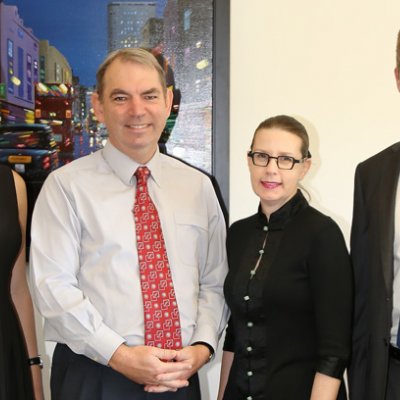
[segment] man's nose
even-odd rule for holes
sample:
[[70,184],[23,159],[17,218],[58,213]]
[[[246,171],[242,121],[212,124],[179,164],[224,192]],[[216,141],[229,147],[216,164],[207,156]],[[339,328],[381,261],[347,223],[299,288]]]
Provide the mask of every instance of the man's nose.
[[144,114],[144,105],[142,99],[138,98],[132,98],[129,103],[129,110],[130,114],[136,116],[140,116]]

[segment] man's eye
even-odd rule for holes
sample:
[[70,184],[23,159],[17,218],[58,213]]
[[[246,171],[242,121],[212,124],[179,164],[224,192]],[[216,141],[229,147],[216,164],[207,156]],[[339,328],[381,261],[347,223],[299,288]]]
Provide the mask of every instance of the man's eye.
[[147,95],[143,97],[147,100],[154,100],[158,98],[158,96],[156,95]]
[[113,99],[113,101],[120,102],[126,101],[126,97],[124,96],[115,96]]
[[260,160],[266,160],[270,157],[267,154],[263,153],[255,153],[255,157]]

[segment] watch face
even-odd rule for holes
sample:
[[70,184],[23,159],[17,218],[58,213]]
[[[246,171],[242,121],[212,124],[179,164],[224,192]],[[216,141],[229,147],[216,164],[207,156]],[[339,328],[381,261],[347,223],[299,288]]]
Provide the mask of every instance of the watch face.
[[41,368],[43,368],[43,361],[40,356],[36,357],[35,357],[28,359],[28,362],[30,366],[38,365]]

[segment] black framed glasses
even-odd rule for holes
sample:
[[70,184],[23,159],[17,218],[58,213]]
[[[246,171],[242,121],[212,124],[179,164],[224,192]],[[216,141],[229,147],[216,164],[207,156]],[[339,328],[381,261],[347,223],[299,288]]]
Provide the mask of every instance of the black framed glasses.
[[278,168],[284,170],[289,170],[293,169],[294,165],[299,163],[303,163],[307,158],[299,159],[295,159],[294,157],[282,155],[283,156],[273,157],[266,153],[260,152],[254,152],[250,151],[246,154],[252,159],[253,165],[261,167],[266,167],[269,163],[271,159],[275,159],[277,163]]

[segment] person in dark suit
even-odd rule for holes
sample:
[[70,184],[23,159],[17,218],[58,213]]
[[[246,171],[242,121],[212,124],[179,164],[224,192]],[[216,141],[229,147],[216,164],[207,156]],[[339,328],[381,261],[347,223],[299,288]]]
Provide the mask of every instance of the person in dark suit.
[[[357,166],[355,174],[354,205],[351,235],[351,256],[354,270],[355,286],[355,301],[352,358],[348,376],[351,400],[387,400],[400,399],[400,342],[397,337],[399,329],[400,301],[400,188],[398,184],[400,168],[400,141],[361,163]],[[397,64],[395,70],[397,86],[400,91],[400,31],[397,40]]]
[[352,275],[349,255],[340,229],[332,219],[310,206],[299,188],[299,183],[310,168],[311,158],[308,148],[308,136],[304,126],[292,117],[281,115],[264,120],[256,130],[248,155],[248,164],[253,190],[260,200],[258,213],[236,222],[229,229],[227,241],[229,272],[225,281],[224,292],[231,314],[225,340],[218,400],[268,399],[281,400],[347,400],[343,377],[350,355],[352,303]]

